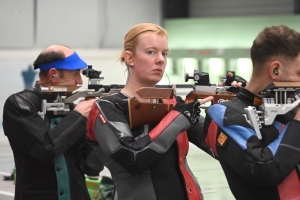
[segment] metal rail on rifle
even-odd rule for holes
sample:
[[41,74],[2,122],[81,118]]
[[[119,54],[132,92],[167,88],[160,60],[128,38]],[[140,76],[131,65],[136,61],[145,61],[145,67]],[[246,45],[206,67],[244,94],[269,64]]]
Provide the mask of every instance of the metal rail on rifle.
[[[211,96],[215,98],[211,101],[211,105],[225,101],[231,100],[239,91],[240,87],[223,86],[219,86],[216,84],[212,84],[210,83],[209,74],[205,72],[201,72],[198,70],[194,70],[194,72],[193,76],[189,76],[189,74],[185,72],[185,82],[186,82],[190,79],[194,80],[195,81],[194,90],[189,93],[186,97],[186,99],[196,96],[199,98],[205,98]],[[206,110],[209,107],[205,106],[200,107]],[[192,98],[190,99],[194,99],[196,98]]]
[[82,71],[82,74],[89,78],[88,89],[80,91],[75,91],[81,86],[56,86],[40,87],[40,93],[49,93],[58,96],[54,102],[47,102],[47,100],[42,100],[41,111],[37,113],[44,119],[44,117],[47,111],[52,111],[56,115],[65,115],[72,110],[73,103],[82,98],[93,98],[105,96],[113,94],[122,89],[124,85],[115,85],[105,86],[99,83],[105,78],[100,77],[101,71],[99,71],[92,69],[92,65],[88,65],[88,67]]
[[83,98],[87,99],[88,98],[93,98],[105,96],[113,94],[120,90],[115,88],[109,90],[109,92],[105,92],[105,90],[101,88],[97,91],[90,89],[82,91],[75,91],[80,87],[78,86],[72,86],[68,87],[58,86],[50,86],[48,87],[42,87],[40,88],[40,92],[45,93],[51,93],[56,95],[57,97],[55,101],[53,102],[46,102],[48,101],[44,99],[42,100],[41,111],[37,113],[44,119],[44,117],[47,111],[51,111],[54,112],[54,115],[65,115],[70,111],[72,110],[72,106],[74,102]]
[[260,128],[264,125],[272,125],[277,115],[283,115],[287,113],[296,107],[300,104],[300,82],[275,82],[266,89],[259,94],[268,96],[262,99],[262,103],[258,110],[252,106],[245,108],[245,115],[246,120],[254,129],[257,135],[260,140],[261,138]]

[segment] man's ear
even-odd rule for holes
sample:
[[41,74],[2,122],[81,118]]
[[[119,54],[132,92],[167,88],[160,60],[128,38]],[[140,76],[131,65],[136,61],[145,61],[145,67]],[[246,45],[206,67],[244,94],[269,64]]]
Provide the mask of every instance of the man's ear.
[[126,61],[124,61],[127,65],[132,66],[134,65],[134,61],[132,52],[128,51],[125,51],[123,55],[125,60]]
[[275,80],[279,77],[277,76],[280,76],[282,71],[282,66],[281,62],[277,61],[274,61],[270,63],[269,72],[270,75],[273,80]]
[[48,77],[51,82],[56,82],[57,80],[56,76],[57,78],[57,69],[53,68],[51,68],[48,73]]

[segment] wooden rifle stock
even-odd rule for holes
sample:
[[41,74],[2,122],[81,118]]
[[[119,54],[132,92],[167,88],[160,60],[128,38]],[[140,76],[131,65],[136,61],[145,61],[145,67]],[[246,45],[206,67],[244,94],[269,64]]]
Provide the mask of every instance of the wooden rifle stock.
[[[150,99],[150,103],[141,102],[135,97],[130,98],[128,101],[129,119],[130,127],[133,129],[143,125],[155,122],[159,122],[169,112],[173,109],[173,104],[158,103],[158,99],[173,99],[174,88],[152,88],[144,87],[137,90],[136,92],[141,98],[146,99]],[[211,104],[215,104],[221,99],[227,100],[231,100],[236,94],[226,91],[221,91],[217,92],[213,91],[199,91],[193,90],[186,96],[185,103],[190,103],[195,101],[198,99],[203,99],[210,96],[214,97]],[[153,102],[153,99],[156,99],[156,102]]]
[[[173,89],[171,88],[151,88],[144,87],[135,91],[141,98],[146,99],[150,99],[150,103],[143,102],[139,102],[137,98],[133,97],[128,100],[129,119],[130,127],[133,129],[143,125],[155,122],[159,122],[173,107],[173,105],[171,104],[158,103],[158,99],[172,99],[173,97]],[[153,102],[153,99],[156,99],[156,102]]]
[[186,96],[185,103],[189,103],[193,102],[198,99],[203,99],[208,97],[211,96],[213,97],[213,100],[211,101],[211,105],[214,104],[218,103],[221,100],[230,100],[235,96],[237,96],[234,93],[226,91],[201,91],[193,90]]

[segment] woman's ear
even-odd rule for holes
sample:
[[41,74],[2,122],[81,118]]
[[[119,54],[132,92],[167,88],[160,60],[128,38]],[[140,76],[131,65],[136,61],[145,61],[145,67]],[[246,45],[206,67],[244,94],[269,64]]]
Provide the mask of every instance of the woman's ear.
[[127,65],[132,66],[134,66],[134,61],[132,52],[128,51],[125,51],[123,55],[125,60],[124,61]]

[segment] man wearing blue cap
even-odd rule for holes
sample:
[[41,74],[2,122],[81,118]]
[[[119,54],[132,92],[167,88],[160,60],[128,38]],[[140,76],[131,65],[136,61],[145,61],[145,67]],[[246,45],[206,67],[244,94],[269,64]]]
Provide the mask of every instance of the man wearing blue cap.
[[40,69],[40,79],[32,89],[28,89],[12,95],[5,102],[3,114],[3,128],[13,151],[17,175],[15,191],[15,200],[29,199],[32,200],[83,200],[90,199],[86,186],[84,173],[91,176],[98,176],[103,167],[97,158],[95,153],[85,141],[87,116],[95,99],[83,101],[79,102],[72,111],[65,115],[56,115],[52,112],[47,112],[43,119],[38,113],[41,109],[42,100],[46,99],[48,103],[52,102],[56,99],[56,95],[46,94],[40,92],[40,87],[57,86],[75,86],[82,83],[80,70],[86,68],[87,64],[70,48],[60,45],[53,45],[42,51],[33,64],[35,69]]

